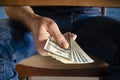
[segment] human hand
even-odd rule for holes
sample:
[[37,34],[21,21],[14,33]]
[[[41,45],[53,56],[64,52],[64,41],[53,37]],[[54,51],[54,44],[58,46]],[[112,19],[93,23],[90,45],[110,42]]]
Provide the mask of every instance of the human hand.
[[[55,21],[49,18],[45,17],[36,16],[33,20],[31,24],[31,28],[35,41],[37,51],[40,55],[44,56],[48,56],[47,51],[44,50],[44,46],[47,40],[50,36],[54,37],[57,42],[60,46],[64,48],[68,48],[69,46],[68,42],[67,41],[61,33],[58,27],[58,25],[54,22]],[[75,34],[71,34],[71,35],[73,38],[75,40],[77,36]]]

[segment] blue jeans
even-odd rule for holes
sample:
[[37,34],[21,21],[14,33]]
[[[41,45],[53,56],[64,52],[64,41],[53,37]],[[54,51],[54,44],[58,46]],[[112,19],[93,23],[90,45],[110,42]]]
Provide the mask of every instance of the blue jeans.
[[[109,72],[108,73],[105,77],[114,76],[119,76],[120,72],[120,56],[119,52],[120,48],[120,37],[119,39],[120,33],[120,22],[117,21],[107,17],[98,17],[73,13],[73,14],[65,16],[59,16],[61,17],[54,16],[50,17],[55,20],[55,21],[58,25],[62,33],[68,32],[69,31],[77,34],[78,36],[77,40],[76,40],[80,46],[84,49],[86,53],[93,55],[94,55],[99,58],[104,60],[110,64]],[[16,21],[10,19],[6,19],[4,20],[0,20],[0,80],[18,80],[18,75],[16,71],[15,70],[16,65],[22,60],[34,55],[37,53],[35,47],[34,40],[31,32],[24,26]]]

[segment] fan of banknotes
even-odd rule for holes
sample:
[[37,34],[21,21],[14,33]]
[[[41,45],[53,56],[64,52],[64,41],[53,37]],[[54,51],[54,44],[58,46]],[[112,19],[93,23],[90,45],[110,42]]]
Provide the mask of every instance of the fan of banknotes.
[[62,63],[71,64],[79,64],[90,63],[94,62],[94,60],[88,56],[76,42],[76,41],[72,39],[70,35],[72,33],[69,32],[64,35],[64,36],[68,42],[69,44],[69,48],[65,49],[59,46],[53,37],[50,37],[47,41],[44,47],[44,49],[48,51],[48,53],[51,57],[56,59],[57,60],[61,61]]

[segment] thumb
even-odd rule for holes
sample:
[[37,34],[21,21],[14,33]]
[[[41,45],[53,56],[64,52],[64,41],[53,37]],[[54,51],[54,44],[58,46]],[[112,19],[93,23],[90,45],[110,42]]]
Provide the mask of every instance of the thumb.
[[54,38],[60,46],[66,49],[69,47],[69,44],[65,38],[60,31],[56,23],[54,23],[50,26],[49,27],[49,31],[52,36],[53,38],[54,36]]

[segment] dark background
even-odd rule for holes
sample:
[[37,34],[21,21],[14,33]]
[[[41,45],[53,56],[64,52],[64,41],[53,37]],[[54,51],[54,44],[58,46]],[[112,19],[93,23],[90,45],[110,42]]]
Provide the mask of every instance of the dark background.
[[[106,16],[109,16],[116,19],[120,21],[120,8],[106,8]],[[0,19],[7,18],[8,18],[8,17],[5,12],[3,7],[1,5],[0,10]]]

